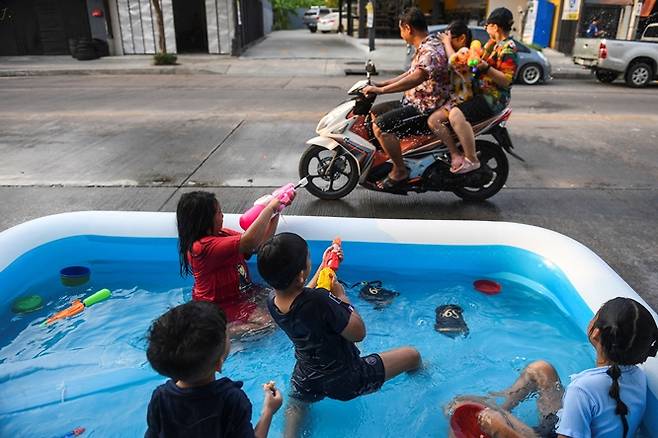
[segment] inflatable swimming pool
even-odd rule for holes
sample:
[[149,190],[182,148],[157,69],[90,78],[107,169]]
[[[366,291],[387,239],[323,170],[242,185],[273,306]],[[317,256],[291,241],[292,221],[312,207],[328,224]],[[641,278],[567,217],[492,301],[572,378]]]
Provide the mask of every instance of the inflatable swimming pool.
[[[404,377],[377,393],[348,403],[326,402],[317,408],[313,436],[377,433],[380,437],[404,432],[418,437],[446,424],[439,406],[458,393],[486,391],[504,386],[527,361],[542,358],[555,362],[564,382],[570,374],[593,366],[593,354],[583,333],[594,311],[613,296],[627,296],[645,303],[602,259],[574,240],[549,230],[519,224],[495,222],[394,220],[285,216],[278,231],[295,231],[308,240],[315,259],[337,234],[343,239],[346,257],[339,274],[350,281],[378,279],[401,292],[387,309],[371,309],[366,302],[355,302],[368,324],[368,336],[362,347],[367,353],[408,343],[417,346],[432,365],[424,375]],[[164,380],[149,368],[144,356],[144,332],[150,321],[169,307],[189,299],[190,280],[178,277],[175,217],[172,213],[82,212],[50,216],[31,221],[0,233],[0,380],[4,392],[0,400],[0,436],[20,435],[57,436],[81,426],[101,436],[142,434],[145,427],[145,409],[151,390]],[[237,347],[227,363],[227,376],[244,381],[257,413],[260,403],[257,386],[273,376],[284,389],[292,362],[292,351],[280,333]],[[470,328],[469,338],[449,339],[433,331],[434,307],[452,302],[461,305]],[[78,299],[104,287],[112,290],[112,297],[72,318],[43,327],[45,318]],[[658,361],[652,359],[644,365],[652,389],[644,427],[658,431]],[[76,288],[60,285],[59,270],[70,265],[91,267],[90,283]],[[37,294],[43,297],[43,309],[22,315],[10,311],[15,297]],[[492,297],[474,292],[469,285],[477,278],[493,279],[504,285],[501,294]],[[225,215],[225,226],[238,229],[238,215]],[[277,355],[276,368],[269,368],[264,353]],[[531,422],[533,409],[524,407],[518,415]],[[477,378],[459,377],[463,368],[472,368]],[[541,336],[532,334],[535,320],[540,320]],[[408,418],[400,413],[400,406],[408,406]],[[273,426],[275,433],[281,422],[280,413]]]

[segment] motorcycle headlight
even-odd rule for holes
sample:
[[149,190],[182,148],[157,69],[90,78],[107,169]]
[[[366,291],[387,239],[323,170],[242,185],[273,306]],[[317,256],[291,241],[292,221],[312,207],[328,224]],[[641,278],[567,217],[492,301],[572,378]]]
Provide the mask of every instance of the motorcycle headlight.
[[330,116],[331,115],[327,114],[320,120],[316,128],[316,132],[319,132],[327,128],[329,124]]

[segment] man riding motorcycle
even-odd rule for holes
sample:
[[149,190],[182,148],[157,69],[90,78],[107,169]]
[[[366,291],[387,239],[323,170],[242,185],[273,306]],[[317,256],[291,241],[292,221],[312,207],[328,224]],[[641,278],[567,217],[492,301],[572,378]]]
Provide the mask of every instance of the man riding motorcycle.
[[450,97],[450,86],[448,70],[448,61],[443,44],[437,37],[429,34],[423,13],[417,8],[409,8],[400,18],[399,24],[401,37],[417,49],[408,71],[393,79],[363,88],[363,94],[386,94],[405,91],[402,101],[390,101],[375,105],[370,112],[376,117],[372,131],[380,144],[390,157],[393,167],[387,177],[377,183],[379,188],[386,190],[394,188],[408,178],[409,174],[402,158],[399,139],[395,133],[406,134],[424,132],[428,130],[427,121],[430,114]]

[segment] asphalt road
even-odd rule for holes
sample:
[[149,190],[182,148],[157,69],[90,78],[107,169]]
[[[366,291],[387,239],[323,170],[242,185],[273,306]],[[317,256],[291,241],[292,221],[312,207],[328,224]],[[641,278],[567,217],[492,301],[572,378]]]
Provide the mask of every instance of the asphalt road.
[[[243,212],[254,199],[274,187],[297,179],[297,161],[320,116],[341,101],[355,77],[305,78],[279,78],[174,75],[170,76],[91,76],[16,78],[0,78],[0,230],[36,217],[59,212],[91,209],[173,211],[181,192],[202,186],[218,193],[225,212]],[[490,220],[520,222],[541,226],[566,234],[591,248],[613,267],[639,294],[658,310],[658,139],[657,86],[638,91],[619,85],[603,86],[592,81],[554,81],[551,85],[513,88],[513,117],[509,126],[517,151],[528,161],[524,164],[513,160],[507,187],[487,203],[467,204],[448,192],[403,196],[374,193],[360,188],[341,201],[322,202],[303,191],[287,214],[401,218]]]

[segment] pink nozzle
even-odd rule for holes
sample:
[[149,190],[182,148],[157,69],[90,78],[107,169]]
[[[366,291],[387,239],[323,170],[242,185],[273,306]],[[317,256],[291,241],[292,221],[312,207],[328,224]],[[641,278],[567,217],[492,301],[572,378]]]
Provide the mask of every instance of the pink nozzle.
[[[261,203],[257,203],[242,215],[239,220],[239,223],[242,229],[246,231],[257,218],[262,211],[266,207],[267,203]],[[277,197],[281,203],[278,209],[279,212],[283,210],[286,206],[290,204],[295,191],[295,184],[289,183],[275,190],[272,194],[272,196]],[[267,197],[263,197],[260,199],[264,199]]]

